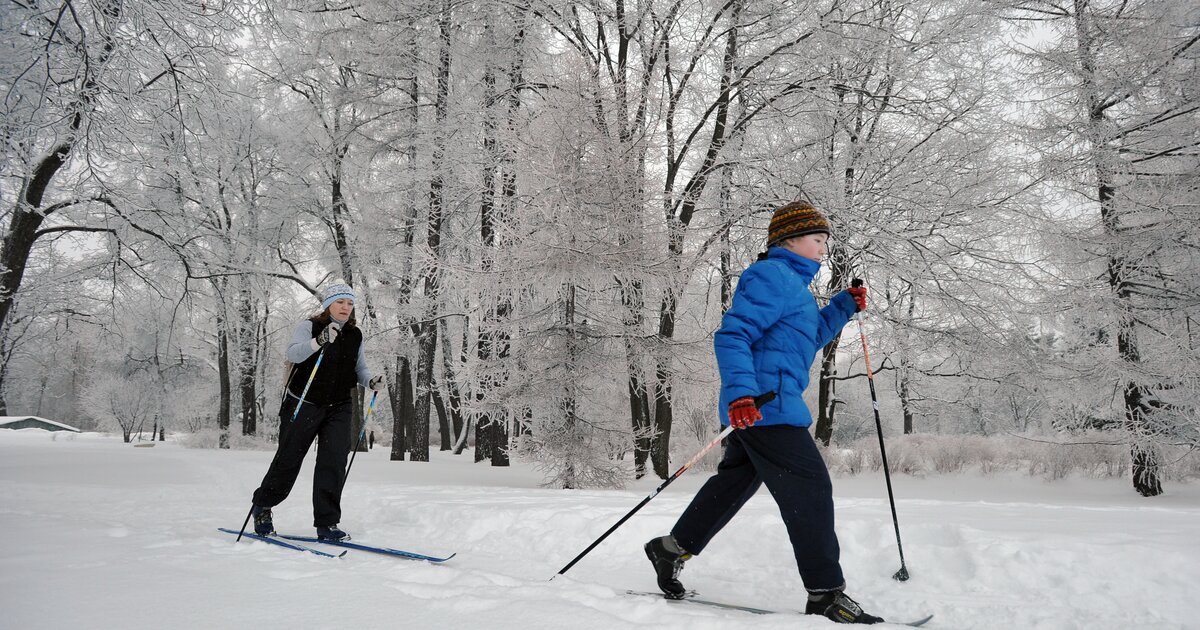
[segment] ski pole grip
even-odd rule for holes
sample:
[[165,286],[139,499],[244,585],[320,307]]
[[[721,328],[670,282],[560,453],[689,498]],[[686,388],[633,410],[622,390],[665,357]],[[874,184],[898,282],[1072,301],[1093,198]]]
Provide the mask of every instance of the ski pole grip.
[[756,407],[760,408],[770,402],[776,398],[776,392],[772,391],[769,391],[754,398],[754,403]]

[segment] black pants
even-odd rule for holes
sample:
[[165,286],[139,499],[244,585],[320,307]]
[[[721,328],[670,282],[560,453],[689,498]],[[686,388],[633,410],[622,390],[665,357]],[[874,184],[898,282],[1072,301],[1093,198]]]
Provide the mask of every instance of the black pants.
[[723,458],[715,474],[704,484],[671,532],[681,548],[698,555],[764,483],[777,503],[786,526],[802,580],[806,589],[811,592],[837,590],[845,585],[839,561],[840,549],[834,528],[834,507],[829,473],[812,438],[807,429],[788,425],[770,425],[734,431],[725,441]]
[[318,447],[313,484],[314,527],[337,525],[341,517],[340,500],[348,453],[351,446],[351,426],[352,404],[348,401],[329,406],[318,406],[305,403],[296,418],[292,421],[296,400],[289,397],[280,412],[281,419],[279,445],[275,456],[260,486],[254,493],[253,502],[261,507],[274,507],[288,497],[299,474],[304,457],[315,437]]

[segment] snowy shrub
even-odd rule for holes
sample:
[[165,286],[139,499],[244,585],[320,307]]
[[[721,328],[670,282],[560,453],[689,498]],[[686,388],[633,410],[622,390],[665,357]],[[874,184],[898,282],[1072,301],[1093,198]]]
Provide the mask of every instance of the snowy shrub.
[[931,462],[933,471],[940,474],[957,473],[961,472],[970,462],[967,448],[946,448],[944,449],[936,449],[930,454],[929,458]]
[[94,420],[104,429],[120,431],[125,442],[129,442],[131,433],[142,428],[150,429],[163,412],[162,385],[155,377],[145,372],[138,372],[127,376],[112,374],[98,375],[84,387],[80,401],[83,413]]
[[863,450],[855,448],[824,447],[819,445],[822,456],[831,472],[836,474],[855,475],[860,474],[867,467],[868,463]]
[[[1074,475],[1098,478],[1122,478],[1130,474],[1129,446],[1114,442],[1112,433],[1089,432],[1063,437],[1044,436],[1035,438],[1010,435],[993,436],[916,434],[886,437],[886,445],[891,472],[913,475],[931,474],[957,474],[975,470],[985,475],[1008,471],[1020,471],[1049,480],[1059,480]],[[882,467],[877,438],[872,437],[822,449],[822,454],[834,474],[855,475],[866,471],[879,472]],[[1200,452],[1186,447],[1162,447],[1161,454],[1165,478],[1177,481],[1200,479]]]

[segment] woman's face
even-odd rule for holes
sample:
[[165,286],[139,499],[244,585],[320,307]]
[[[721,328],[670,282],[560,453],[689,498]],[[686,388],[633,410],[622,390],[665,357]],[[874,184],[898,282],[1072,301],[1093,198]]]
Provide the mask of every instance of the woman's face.
[[339,322],[344,322],[348,320],[353,310],[353,301],[347,298],[339,298],[332,303],[329,307],[329,311],[331,318]]
[[795,237],[785,240],[781,244],[784,248],[800,256],[819,262],[823,261],[826,255],[829,235],[824,233],[815,233]]

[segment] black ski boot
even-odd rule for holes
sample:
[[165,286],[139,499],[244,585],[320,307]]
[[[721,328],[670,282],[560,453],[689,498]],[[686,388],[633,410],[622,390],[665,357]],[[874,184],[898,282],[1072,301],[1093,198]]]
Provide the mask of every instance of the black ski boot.
[[865,613],[860,605],[841,591],[832,591],[823,593],[810,593],[806,607],[805,613],[822,615],[838,623],[853,624],[873,624],[883,622],[882,618]]
[[316,528],[317,532],[317,537],[322,540],[333,541],[348,541],[351,539],[350,535],[340,529],[335,524],[328,526],[319,526]]
[[273,520],[271,509],[262,507],[257,505],[253,505],[251,513],[254,521],[254,530],[257,535],[264,536],[273,535],[276,533],[273,525]]
[[688,593],[678,578],[684,562],[693,556],[681,548],[671,535],[653,539],[644,545],[645,552],[652,564],[656,573],[658,586],[669,599],[682,599]]

